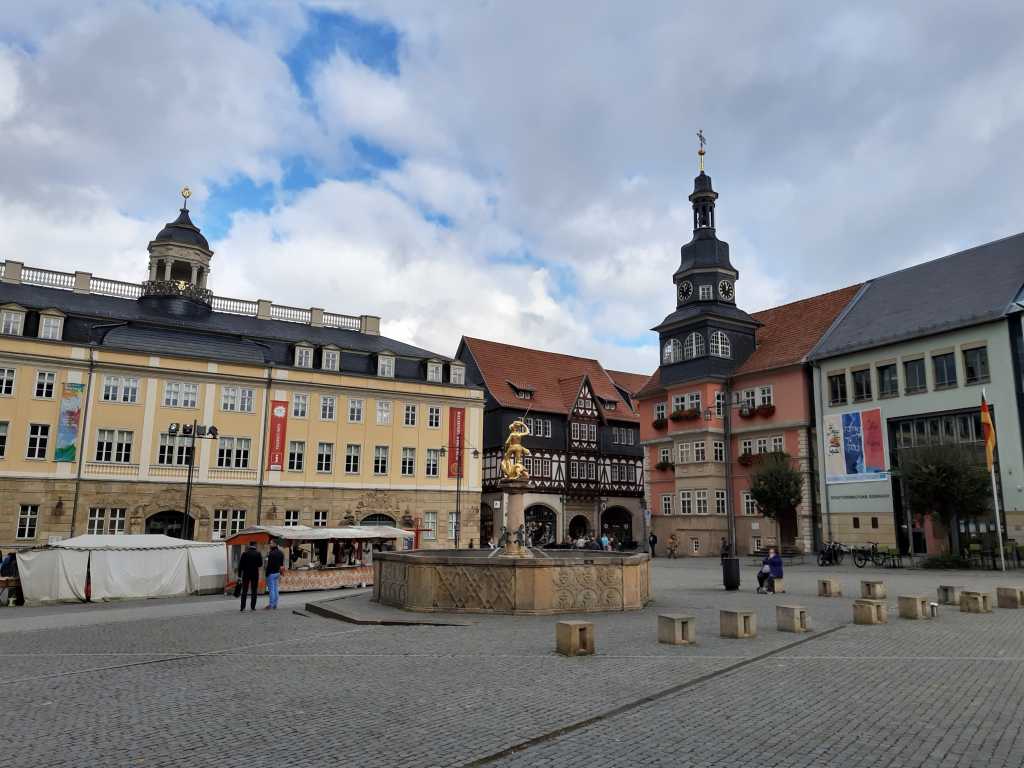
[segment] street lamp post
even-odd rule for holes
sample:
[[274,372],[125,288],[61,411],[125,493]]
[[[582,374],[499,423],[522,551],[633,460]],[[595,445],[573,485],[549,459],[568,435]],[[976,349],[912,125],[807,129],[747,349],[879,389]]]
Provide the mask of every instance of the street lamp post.
[[[461,509],[460,505],[461,495],[461,483],[463,472],[463,453],[469,446],[462,446],[462,433],[456,433],[456,443],[454,449],[457,453],[457,462],[455,519],[453,528],[455,548],[458,550],[459,546],[461,523]],[[447,447],[441,446],[439,454],[442,458],[447,456]],[[474,459],[480,456],[478,449],[472,448]]]
[[182,525],[182,539],[188,538],[188,522],[190,518],[190,509],[192,492],[195,442],[197,437],[208,439],[216,439],[219,433],[216,427],[212,425],[208,427],[199,424],[195,419],[192,425],[175,423],[171,423],[168,427],[168,436],[177,436],[180,432],[182,436],[189,437],[191,441],[186,455],[187,465],[187,472],[186,491]]
[[[722,557],[723,583],[726,590],[731,591],[739,590],[740,585],[740,571],[736,543],[736,524],[732,501],[733,491],[732,482],[731,415],[732,408],[738,405],[731,402],[730,382],[726,379],[722,393],[722,413],[725,453],[725,478],[726,492],[725,497],[728,534],[728,555]],[[705,421],[711,421],[716,414],[709,407],[704,414]]]

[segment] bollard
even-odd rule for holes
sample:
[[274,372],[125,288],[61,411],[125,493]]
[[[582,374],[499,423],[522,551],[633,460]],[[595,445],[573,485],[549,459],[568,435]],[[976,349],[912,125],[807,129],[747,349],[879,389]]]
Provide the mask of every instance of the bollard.
[[930,618],[934,619],[938,617],[939,607],[939,603],[935,602],[931,602],[929,605],[929,612]]
[[567,656],[573,656],[590,655],[595,653],[594,632],[594,627],[591,622],[579,621],[561,621],[556,623],[556,649],[558,653]]
[[972,591],[963,591],[960,596],[960,611],[971,613],[988,613],[992,612],[991,594],[987,593]]
[[1024,588],[1012,587],[997,587],[997,607],[1008,609],[1020,609],[1024,604]]
[[938,603],[945,605],[960,605],[960,596],[965,587],[961,585],[951,586],[953,585],[940,585],[937,590]]
[[880,581],[861,580],[861,598],[872,600],[883,600],[887,597],[886,588],[884,582]]
[[665,614],[658,616],[657,634],[659,643],[678,645],[687,645],[696,643],[695,628],[695,617],[689,615]]

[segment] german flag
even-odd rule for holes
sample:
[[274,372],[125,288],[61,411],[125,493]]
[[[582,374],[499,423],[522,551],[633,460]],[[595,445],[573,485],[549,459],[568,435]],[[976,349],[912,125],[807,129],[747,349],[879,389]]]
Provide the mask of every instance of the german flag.
[[996,436],[988,405],[983,392],[981,404],[981,423],[984,439],[987,464],[988,471],[991,473],[993,469],[994,455],[994,451],[996,443]]

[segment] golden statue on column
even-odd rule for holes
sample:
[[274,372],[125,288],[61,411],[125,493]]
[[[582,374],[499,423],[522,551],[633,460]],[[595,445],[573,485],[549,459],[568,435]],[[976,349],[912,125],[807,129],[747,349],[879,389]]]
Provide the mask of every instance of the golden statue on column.
[[509,434],[504,445],[504,455],[501,464],[501,468],[504,479],[509,480],[529,480],[529,475],[522,462],[523,457],[531,455],[529,450],[522,443],[522,439],[531,434],[523,420],[518,419],[509,425]]

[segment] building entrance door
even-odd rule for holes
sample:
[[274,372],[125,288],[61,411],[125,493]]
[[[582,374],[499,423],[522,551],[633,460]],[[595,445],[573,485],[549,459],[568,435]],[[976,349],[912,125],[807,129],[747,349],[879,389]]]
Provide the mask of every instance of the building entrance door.
[[601,525],[602,533],[614,538],[616,548],[634,549],[636,545],[633,538],[632,523],[632,517],[628,511],[621,507],[611,507],[603,512],[601,516]]
[[590,521],[585,515],[576,515],[570,520],[569,527],[569,538],[573,541],[585,536],[590,532]]

